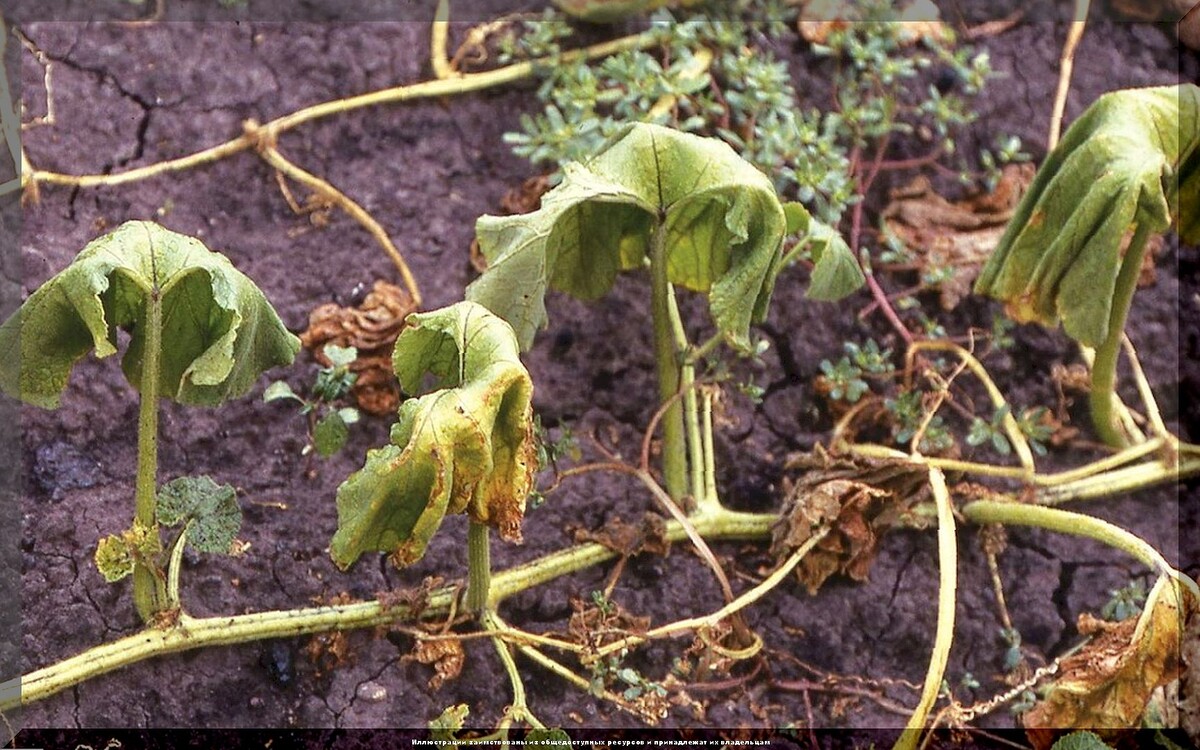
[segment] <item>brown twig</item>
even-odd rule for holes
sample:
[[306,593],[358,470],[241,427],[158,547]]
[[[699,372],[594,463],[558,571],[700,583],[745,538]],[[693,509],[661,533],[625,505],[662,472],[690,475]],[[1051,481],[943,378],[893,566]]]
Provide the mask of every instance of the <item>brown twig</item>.
[[417,282],[404,258],[381,225],[361,206],[325,180],[303,169],[286,159],[278,150],[271,135],[267,133],[253,120],[247,120],[244,126],[247,136],[256,139],[256,151],[264,161],[288,177],[302,184],[340,207],[360,224],[379,244],[395,265],[416,308],[421,308],[422,300]]
[[1060,73],[1051,118],[1048,140],[1048,150],[1053,150],[1059,141],[1067,96],[1070,86],[1076,50],[1084,32],[1091,0],[1076,0],[1074,12],[1060,60]]

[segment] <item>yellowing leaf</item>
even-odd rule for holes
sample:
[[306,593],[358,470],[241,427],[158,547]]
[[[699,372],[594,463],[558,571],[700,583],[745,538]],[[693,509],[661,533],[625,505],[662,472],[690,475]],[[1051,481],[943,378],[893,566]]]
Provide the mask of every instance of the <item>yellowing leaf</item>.
[[494,527],[503,538],[518,542],[525,504],[537,468],[531,402],[533,384],[519,359],[516,339],[510,326],[478,304],[464,301],[446,308],[409,317],[409,325],[398,337],[393,366],[405,392],[418,393],[426,373],[433,376],[436,390],[403,403],[388,446],[369,452],[365,466],[345,481],[338,491],[338,528],[331,545],[332,559],[344,569],[366,551],[389,551],[400,565],[419,560],[446,513],[466,513],[473,521]]
[[1106,340],[1125,234],[1132,224],[1156,233],[1165,231],[1175,220],[1180,236],[1188,243],[1200,240],[1200,86],[1184,85],[1117,91],[1100,97],[1069,129],[1039,171],[975,286],[977,292],[1005,301],[1013,318],[1053,325],[1061,319],[1069,336],[1093,347]]
[[[523,350],[531,346],[536,331],[547,323],[544,299],[548,287],[587,300],[600,298],[610,289],[619,271],[644,267],[653,235],[662,231],[668,278],[671,284],[708,295],[711,314],[718,328],[737,344],[747,345],[749,324],[764,317],[781,259],[779,252],[786,227],[785,214],[769,179],[723,143],[651,124],[634,124],[618,132],[587,164],[568,164],[561,184],[543,197],[541,209],[531,214],[504,217],[484,216],[475,225],[480,248],[488,264],[486,272],[467,289],[467,297],[487,307],[512,325]],[[825,298],[847,294],[854,287],[831,286],[823,292]],[[831,260],[844,246],[827,243]]]
[[207,249],[200,241],[147,222],[130,222],[88,244],[67,268],[33,292],[17,312],[0,327],[0,389],[40,407],[55,408],[74,364],[93,348],[98,358],[116,353],[117,329],[129,329],[131,340],[122,364],[128,381],[138,388],[145,341],[146,304],[151,295],[160,294],[163,313],[160,394],[182,403],[213,405],[246,392],[265,369],[291,362],[300,344],[286,329],[261,291],[223,256]]
[[158,535],[145,526],[135,522],[133,527],[119,534],[106,536],[98,544],[94,557],[94,561],[99,571],[108,583],[114,583],[132,574],[138,561],[150,559],[161,550]]
[[1060,676],[1052,685],[1046,697],[1025,715],[1025,727],[1032,732],[1050,728],[1137,728],[1154,689],[1177,678],[1180,670],[1180,646],[1185,618],[1196,616],[1197,600],[1165,575],[1154,586],[1141,617],[1109,624],[1084,615],[1080,619],[1080,631],[1095,637],[1077,652],[1063,659],[1060,665]]

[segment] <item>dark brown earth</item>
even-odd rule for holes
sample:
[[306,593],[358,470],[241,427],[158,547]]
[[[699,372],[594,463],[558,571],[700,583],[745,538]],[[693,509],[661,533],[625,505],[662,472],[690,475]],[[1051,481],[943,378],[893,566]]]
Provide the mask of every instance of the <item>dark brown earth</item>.
[[[121,171],[183,154],[236,135],[246,117],[264,121],[312,103],[429,77],[427,22],[306,24],[254,20],[237,23],[124,25],[30,22],[21,29],[54,63],[55,124],[25,130],[27,155],[38,168],[74,173]],[[260,390],[217,411],[165,405],[160,453],[162,479],[202,472],[239,487],[250,551],[241,559],[189,556],[182,597],[194,616],[305,606],[345,592],[359,599],[436,574],[453,580],[465,575],[464,523],[450,518],[419,565],[400,572],[369,558],[344,575],[325,552],[336,523],[334,492],[369,447],[385,442],[388,423],[372,418],[355,430],[348,449],[306,478],[301,419],[289,408],[260,402]],[[509,699],[508,685],[490,643],[469,641],[463,675],[437,692],[428,691],[429,668],[402,659],[412,640],[351,633],[351,662],[323,675],[304,657],[305,640],[249,644],[167,657],[95,679],[26,709],[19,722],[30,727],[417,727],[457,702],[470,704],[472,725],[492,725]],[[407,256],[432,309],[458,300],[474,274],[466,257],[474,221],[531,172],[500,140],[535,103],[528,87],[362,110],[304,126],[278,143],[288,158],[330,180],[377,216]],[[22,600],[26,670],[136,630],[127,585],[106,586],[90,561],[95,542],[129,523],[137,403],[114,361],[87,360],[77,368],[59,411],[23,410]],[[309,310],[325,302],[355,303],[376,279],[396,280],[393,268],[367,235],[345,215],[317,230],[289,211],[268,168],[250,153],[198,169],[112,189],[43,188],[40,202],[26,211],[20,261],[28,291],[62,268],[91,237],[128,219],[154,219],[224,252],[265,290],[291,330],[303,330]],[[890,681],[921,682],[932,641],[937,583],[936,540],[925,531],[889,535],[866,584],[834,579],[814,598],[792,580],[747,613],[769,648],[837,674],[878,681],[888,698],[911,707],[916,691]],[[792,270],[780,282],[764,333],[773,345],[753,377],[768,390],[763,406],[735,405],[737,424],[719,436],[722,494],[733,507],[763,511],[779,505],[782,458],[822,440],[831,423],[811,389],[821,359],[840,357],[841,343],[873,337],[895,347],[881,318],[855,322],[865,291],[835,306],[803,300],[804,272]],[[621,455],[632,457],[655,402],[644,279],[627,278],[605,299],[589,306],[557,295],[550,300],[551,327],[528,358],[543,421],[615,438]],[[1038,532],[1014,531],[1002,564],[1010,609],[1035,664],[1073,645],[1075,614],[1100,608],[1113,590],[1145,571],[1098,545]],[[1197,303],[1200,250],[1167,244],[1156,287],[1140,292],[1129,326],[1168,418],[1200,438]],[[1011,31],[981,41],[999,74],[980,103],[980,119],[960,148],[973,150],[1000,132],[1018,134],[1036,158],[1042,155],[1067,11],[1043,8]],[[716,727],[805,725],[808,708],[818,727],[895,727],[905,718],[868,699],[773,689],[761,677],[734,689],[697,692],[708,704],[701,716],[677,707],[665,725]],[[1195,78],[1198,66],[1159,28],[1100,21],[1089,26],[1078,53],[1068,119],[1106,90]],[[524,547],[495,546],[494,563],[501,568],[570,544],[569,526],[598,527],[613,517],[634,518],[653,506],[637,485],[596,475],[569,484],[527,516]],[[961,537],[958,627],[948,675],[953,682],[970,671],[984,686],[966,701],[997,693],[1004,649],[986,568],[972,530]],[[1194,576],[1200,573],[1200,484],[1089,503],[1087,510],[1136,531]],[[644,556],[631,562],[614,599],[657,623],[709,610],[720,594],[696,557],[677,547],[667,559]],[[1015,404],[1054,403],[1049,367],[1077,356],[1062,333],[1022,327],[1017,348],[988,362]],[[566,728],[642,725],[523,661],[532,708],[546,721]],[[536,630],[563,626],[569,599],[602,587],[608,567],[570,577],[508,601],[502,611],[512,623]],[[802,95],[823,102],[825,70],[793,39],[782,47]],[[723,543],[715,548],[737,571],[756,577],[770,562],[762,545]],[[46,113],[41,69],[27,53],[20,68],[26,119]],[[951,331],[990,324],[991,306],[972,300],[945,323]],[[662,674],[683,644],[652,647],[637,665],[647,674]],[[813,678],[780,654],[768,651],[771,675],[782,682]],[[297,388],[311,381],[316,366],[306,353],[284,376]],[[981,723],[1012,728],[1013,717],[1003,709]],[[1063,466],[1078,457],[1056,451],[1050,464]],[[978,7],[963,15],[974,23],[987,15]]]

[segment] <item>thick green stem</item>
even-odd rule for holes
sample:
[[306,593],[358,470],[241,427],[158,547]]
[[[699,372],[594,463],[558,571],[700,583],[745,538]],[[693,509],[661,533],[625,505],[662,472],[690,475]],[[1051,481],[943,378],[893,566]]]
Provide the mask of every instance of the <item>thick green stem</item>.
[[1097,349],[1093,365],[1090,404],[1094,427],[1098,435],[1105,443],[1118,448],[1127,446],[1130,440],[1118,423],[1116,412],[1116,373],[1125,324],[1136,288],[1148,239],[1151,233],[1149,226],[1144,222],[1137,225],[1124,257],[1117,277],[1109,320],[1107,338]]
[[1054,508],[1023,503],[982,500],[966,504],[961,511],[968,520],[979,525],[992,523],[1033,526],[1061,533],[1090,538],[1124,552],[1159,573],[1171,576],[1200,598],[1196,583],[1176,571],[1155,547],[1131,532],[1101,519],[1088,515]]
[[[162,305],[159,290],[155,287],[148,296],[144,322],[144,347],[139,391],[140,397],[138,432],[138,451],[134,523],[148,528],[152,539],[159,540],[156,516],[157,476],[157,461],[160,361],[162,330]],[[135,566],[133,574],[133,596],[136,609],[140,617],[147,622],[168,606],[165,582],[156,570],[140,561]]]
[[468,529],[468,586],[466,604],[468,611],[475,613],[481,613],[488,609],[491,589],[490,545],[488,526],[471,520]]
[[716,501],[715,493],[711,499],[707,496],[697,393],[695,387],[695,364],[687,355],[691,348],[678,308],[673,288],[668,296],[668,305],[675,350],[680,374],[679,386],[682,391],[682,403],[687,449],[687,458],[691,496],[696,503],[698,512],[710,511]]
[[[650,251],[651,306],[657,374],[659,383],[660,401],[665,402],[675,397],[681,386],[681,351],[677,348],[675,331],[672,323],[673,291],[669,280],[666,256],[666,224],[661,222],[652,239]],[[672,500],[680,505],[688,490],[688,476],[683,411],[677,400],[667,408],[662,417],[662,467],[665,489]]]
[[[376,600],[354,604],[268,612],[223,617],[193,618],[183,615],[178,626],[165,629],[149,628],[136,634],[88,650],[73,657],[0,684],[0,714],[37,701],[92,678],[159,656],[200,648],[250,642],[262,639],[292,637],[327,631],[368,628],[412,618],[412,612],[407,607],[389,607]],[[597,543],[578,545],[496,574],[492,580],[491,596],[496,603],[506,597],[616,557],[618,553]],[[694,527],[709,539],[761,539],[768,536],[777,515],[723,511],[695,519]],[[428,619],[446,616],[456,590],[448,586],[431,593],[421,616]],[[682,525],[668,521],[666,538],[674,543],[687,537]]]

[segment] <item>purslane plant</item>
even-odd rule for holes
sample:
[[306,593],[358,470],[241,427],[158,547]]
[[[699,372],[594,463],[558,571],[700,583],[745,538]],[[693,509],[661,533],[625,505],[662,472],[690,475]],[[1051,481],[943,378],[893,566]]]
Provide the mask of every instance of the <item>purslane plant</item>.
[[1117,91],[1102,96],[1072,124],[1055,150],[1047,157],[975,285],[977,292],[1003,300],[1015,320],[1055,325],[1061,320],[1068,335],[1087,346],[1096,348],[1090,404],[1096,432],[1105,442],[1118,447],[1130,442],[1117,420],[1114,408],[1117,362],[1124,330],[1149,237],[1174,225],[1185,242],[1200,242],[1200,220],[1194,207],[1200,203],[1200,86],[1184,85]]
[[157,444],[159,399],[168,398],[182,404],[213,406],[245,393],[265,369],[292,362],[300,341],[287,331],[260,289],[223,256],[209,250],[199,241],[148,222],[129,222],[88,244],[67,268],[40,286],[0,328],[0,386],[6,393],[43,408],[56,408],[74,365],[90,351],[103,358],[117,352],[118,330],[128,330],[131,339],[121,363],[127,379],[140,395],[135,513],[132,527],[117,541],[108,541],[99,551],[98,559],[115,563],[105,574],[114,579],[126,563],[134,574],[134,601],[140,615],[148,620],[168,607],[158,523]]
[[488,263],[487,271],[467,288],[467,295],[512,324],[523,350],[532,345],[536,331],[547,323],[545,296],[551,288],[589,301],[607,294],[619,272],[647,268],[651,282],[651,309],[660,400],[663,404],[663,471],[667,493],[678,502],[689,492],[699,502],[704,495],[694,389],[694,354],[678,312],[674,288],[680,287],[706,295],[718,336],[740,351],[750,351],[749,325],[764,319],[775,280],[783,264],[782,243],[789,230],[805,235],[815,264],[808,297],[833,300],[854,290],[862,281],[861,272],[837,233],[813,219],[800,204],[781,205],[771,181],[725,144],[656,125],[638,123],[623,128],[587,164],[567,164],[561,184],[543,197],[542,208],[531,214],[505,217],[481,216],[476,227],[480,248]]

